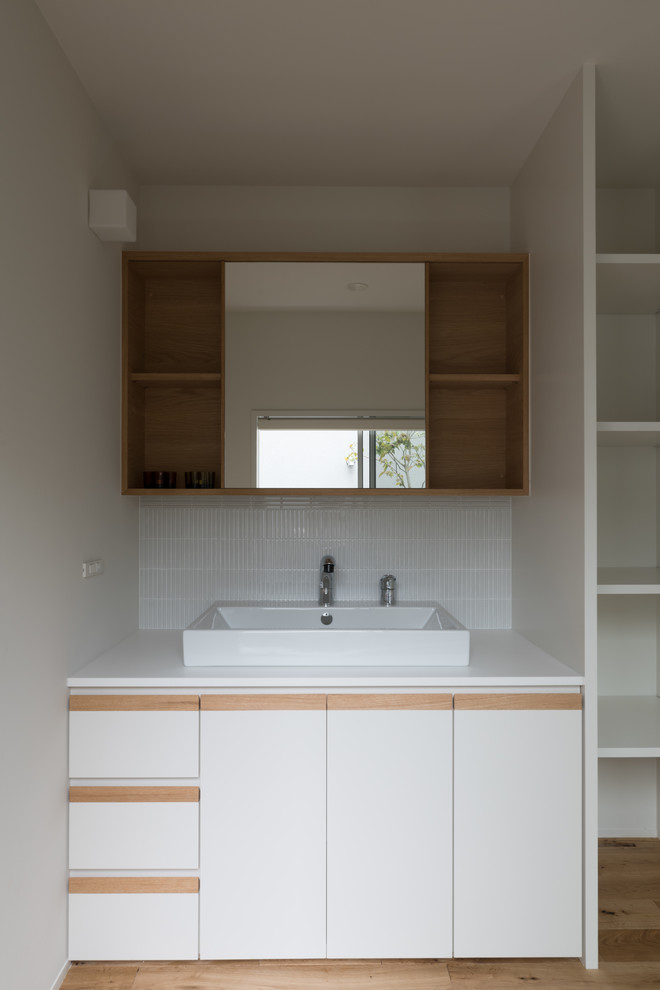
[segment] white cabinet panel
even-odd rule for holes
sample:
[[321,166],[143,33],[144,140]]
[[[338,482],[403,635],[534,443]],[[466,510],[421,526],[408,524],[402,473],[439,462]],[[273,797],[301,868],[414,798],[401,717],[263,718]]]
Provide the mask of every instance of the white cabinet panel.
[[325,956],[325,756],[326,712],[322,711],[202,711],[201,828],[200,954],[202,958],[316,958]]
[[70,760],[69,775],[73,778],[174,778],[197,777],[199,768],[199,713],[195,711],[70,711]]
[[576,957],[582,953],[581,807],[581,712],[576,710],[454,711],[455,786],[454,955],[458,957]]
[[328,711],[328,918],[327,953],[329,958],[446,957],[452,952],[452,711],[393,711]]
[[100,893],[84,894],[74,893],[69,895],[69,956],[71,960],[125,960],[160,959],[173,960],[196,959],[198,955],[198,894],[162,893]]
[[76,803],[70,804],[69,850],[69,869],[194,869],[198,867],[199,825],[199,804],[195,802],[163,803]]

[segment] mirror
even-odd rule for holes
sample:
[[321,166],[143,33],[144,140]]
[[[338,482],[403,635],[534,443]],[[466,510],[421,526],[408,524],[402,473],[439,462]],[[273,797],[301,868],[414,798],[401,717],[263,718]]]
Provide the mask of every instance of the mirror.
[[425,487],[425,265],[417,263],[319,262],[229,262],[225,270],[225,488],[290,488]]

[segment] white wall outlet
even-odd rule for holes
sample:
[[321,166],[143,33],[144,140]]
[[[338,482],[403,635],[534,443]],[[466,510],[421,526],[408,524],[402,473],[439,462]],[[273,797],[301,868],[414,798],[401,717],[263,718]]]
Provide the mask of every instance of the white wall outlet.
[[98,559],[87,561],[82,563],[82,575],[83,579],[97,576],[103,573],[104,569],[103,559]]

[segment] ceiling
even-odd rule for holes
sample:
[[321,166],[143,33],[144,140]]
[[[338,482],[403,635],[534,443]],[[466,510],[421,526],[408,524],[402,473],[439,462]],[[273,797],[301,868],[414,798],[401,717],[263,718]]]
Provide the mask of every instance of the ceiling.
[[35,0],[126,161],[142,184],[425,186],[510,185],[583,62],[598,65],[599,185],[643,184],[654,185],[660,175],[660,0],[122,0]]

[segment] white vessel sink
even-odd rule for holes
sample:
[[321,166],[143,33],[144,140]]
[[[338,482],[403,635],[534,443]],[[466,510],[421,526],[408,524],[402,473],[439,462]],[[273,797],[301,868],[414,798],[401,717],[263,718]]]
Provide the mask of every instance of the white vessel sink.
[[408,666],[466,666],[469,662],[469,631],[438,604],[382,606],[367,604],[339,604],[323,608],[316,604],[276,605],[240,605],[216,603],[183,631],[184,664],[188,666]]

